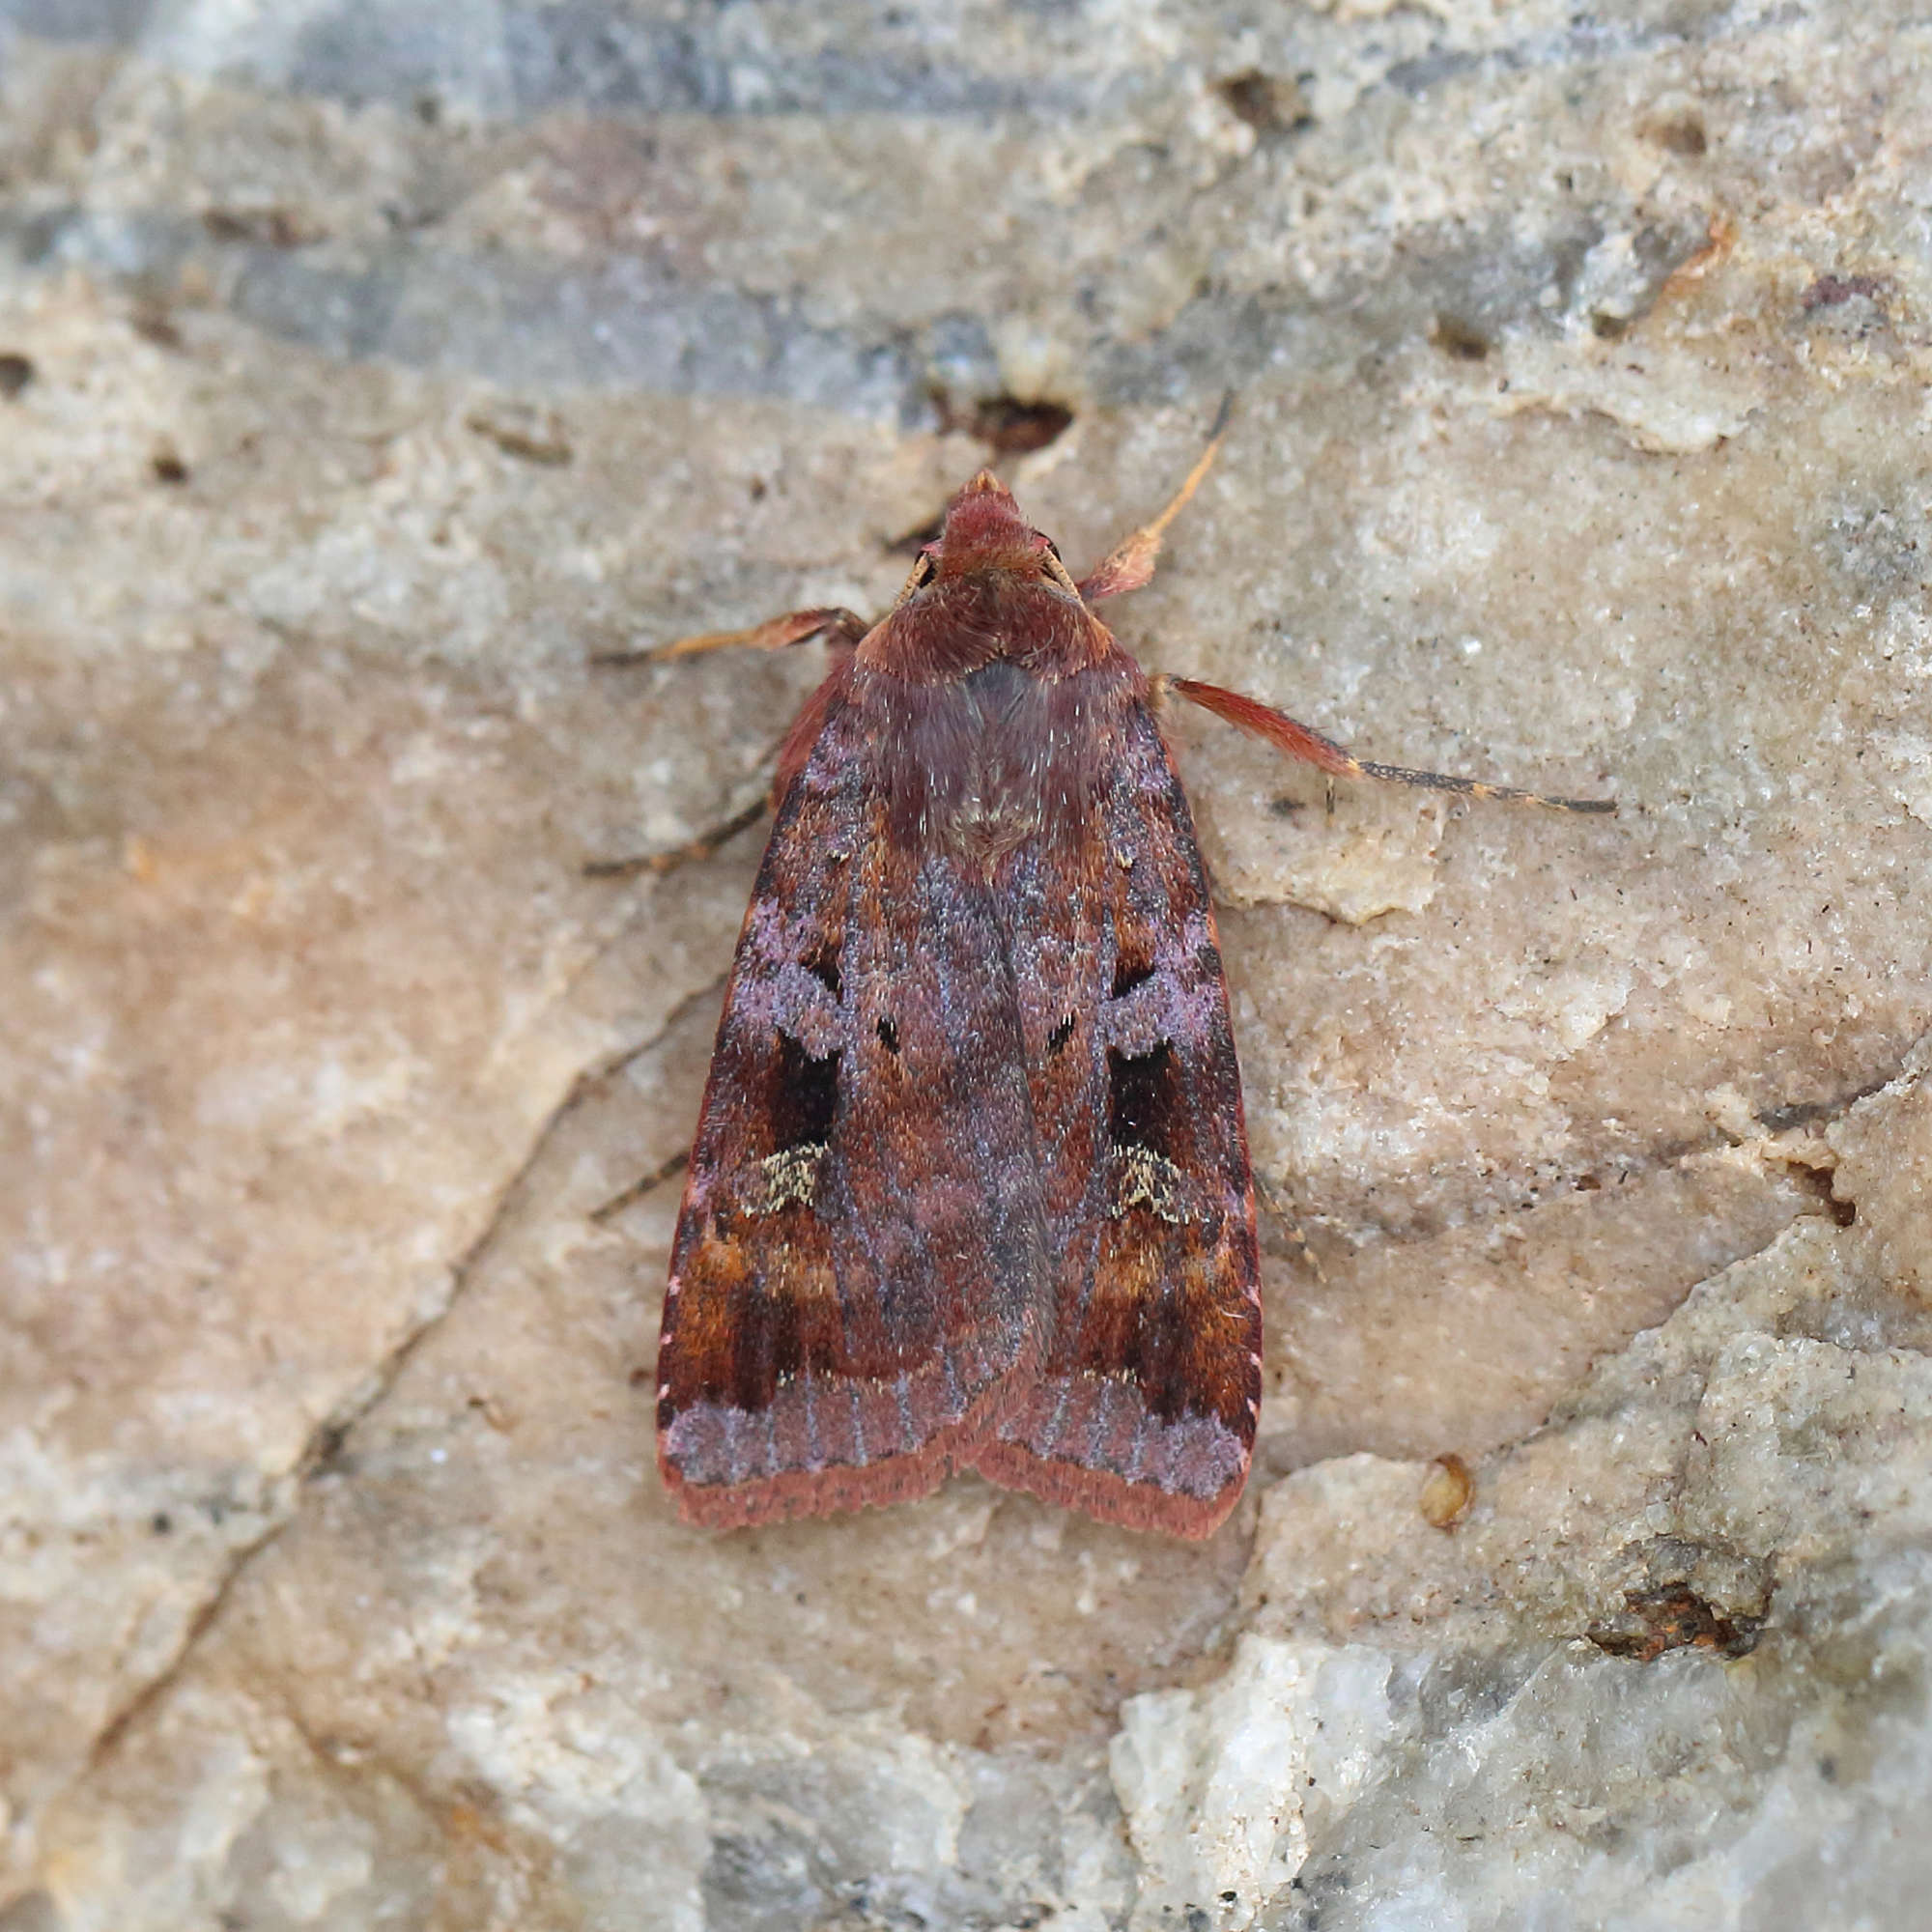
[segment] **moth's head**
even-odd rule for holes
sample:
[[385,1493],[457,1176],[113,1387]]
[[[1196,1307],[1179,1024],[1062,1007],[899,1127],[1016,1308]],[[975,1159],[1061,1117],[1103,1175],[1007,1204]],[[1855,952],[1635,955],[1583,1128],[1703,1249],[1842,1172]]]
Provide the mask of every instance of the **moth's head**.
[[1053,549],[1049,540],[1027,525],[1010,491],[989,470],[983,469],[959,491],[948,507],[939,538],[924,548],[938,577],[946,578],[987,569],[1037,570]]

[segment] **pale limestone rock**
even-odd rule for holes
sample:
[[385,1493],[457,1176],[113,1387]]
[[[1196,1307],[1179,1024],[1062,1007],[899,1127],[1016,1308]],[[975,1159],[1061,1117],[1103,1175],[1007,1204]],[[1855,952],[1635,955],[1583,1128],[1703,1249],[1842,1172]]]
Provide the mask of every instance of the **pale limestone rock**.
[[1210,1690],[1151,1692],[1128,1702],[1112,1747],[1112,1776],[1142,1868],[1133,1927],[1157,1927],[1211,1903],[1209,1922],[1245,1927],[1261,1904],[1293,1879],[1307,1855],[1307,1816],[1346,1809],[1393,1740],[1405,1729],[1390,1697],[1391,1657],[1367,1647],[1284,1642],[1248,1634],[1239,1641],[1232,1666]]
[[[1587,1378],[1546,1431],[1478,1465],[1476,1508],[1453,1534],[1429,1527],[1417,1505],[1424,1469],[1364,1456],[1323,1463],[1276,1487],[1266,1499],[1235,1664],[1209,1688],[1133,1699],[1115,1748],[1114,1776],[1143,1861],[1144,1896],[1233,1927],[1536,1924],[1555,1911],[1569,1923],[1683,1927],[1776,1923],[1795,1873],[1831,1871],[1858,1848],[1857,1913],[1823,1922],[1904,1924],[1925,1861],[1902,1821],[1932,1802],[1932,1746],[1920,1715],[1932,1645],[1932,1566],[1923,1499],[1932,1492],[1932,1374],[1921,1347],[1887,1347],[1869,1332],[1822,1340],[1869,1291],[1842,1269],[1847,1238],[1814,1218],[1695,1292],[1672,1318]],[[1313,1818],[1293,1771],[1298,1740],[1331,1728],[1363,1746]],[[1347,1661],[1359,1683],[1405,1687],[1378,1725],[1330,1671]],[[1165,1804],[1149,1799],[1148,1766],[1160,1766]],[[1272,1750],[1242,1748],[1265,1729]]]
[[[1925,461],[1932,43],[1903,4],[1163,6],[443,6],[307,0],[70,7],[0,7],[0,1828],[3,1932],[420,1927],[1124,1925],[1915,1927],[1926,1889],[1927,1063],[1932,1006]],[[668,879],[611,888],[582,859],[686,841],[757,795],[762,759],[819,669],[811,656],[618,672],[589,656],[808,603],[888,603],[915,533],[988,451],[954,423],[1001,392],[1070,408],[1071,427],[1009,472],[1071,560],[1094,556],[1165,497],[1231,385],[1236,433],[1119,632],[1149,663],[1253,690],[1375,757],[1623,799],[1616,822],[1547,818],[1313,782],[1197,719],[1175,729],[1222,910],[1254,1150],[1321,1265],[1267,1227],[1267,1391],[1253,1503],[1201,1550],[1108,1532],[968,1482],[887,1516],[714,1541],[672,1525],[651,1468],[647,1388],[674,1187],[603,1225],[591,1211],[687,1147],[755,837]],[[1420,1514],[1430,1460],[1456,1451],[1477,1487],[1451,1532]]]

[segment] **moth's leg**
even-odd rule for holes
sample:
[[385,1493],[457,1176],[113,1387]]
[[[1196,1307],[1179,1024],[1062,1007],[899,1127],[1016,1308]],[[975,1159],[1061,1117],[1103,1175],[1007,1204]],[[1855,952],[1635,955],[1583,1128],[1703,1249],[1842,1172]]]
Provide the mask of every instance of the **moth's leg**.
[[[790,612],[746,630],[695,635],[639,652],[611,653],[591,659],[598,668],[627,667],[669,660],[735,645],[769,650],[787,648],[824,635],[837,658],[850,654],[869,627],[865,619],[842,608],[827,607]],[[684,844],[654,853],[586,863],[582,869],[585,877],[619,878],[668,873],[689,863],[707,859],[765,814],[770,801],[763,797]],[[782,735],[766,748],[759,763],[774,762],[785,741]]]
[[1253,1178],[1257,1199],[1310,1268],[1318,1281],[1326,1287],[1328,1278],[1319,1257],[1310,1244],[1290,1202],[1283,1191],[1272,1182],[1258,1175]]
[[1287,755],[1312,765],[1330,778],[1370,780],[1580,813],[1615,813],[1616,800],[1558,798],[1489,781],[1360,760],[1342,747],[1283,713],[1251,697],[1194,680],[1159,674],[1150,680],[1150,696],[1158,704],[1170,692],[1242,730],[1265,741]]
[[786,648],[822,635],[848,647],[856,645],[870,626],[854,612],[837,606],[791,611],[748,629],[692,635],[642,650],[601,654],[590,660],[599,668],[618,668],[656,663],[733,646],[771,650]]
[[652,853],[617,859],[590,861],[582,865],[582,876],[590,878],[626,878],[644,874],[659,875],[668,873],[691,863],[710,858],[732,838],[766,815],[769,800],[762,793],[756,801],[684,844]]
[[1077,587],[1082,597],[1090,603],[1142,587],[1152,579],[1165,529],[1197,491],[1225,440],[1234,398],[1232,390],[1224,398],[1204,451],[1176,495],[1156,518],[1122,540]]
[[668,1180],[683,1173],[689,1164],[689,1154],[681,1152],[638,1179],[591,1211],[588,1217],[595,1224],[602,1225],[613,1219]]

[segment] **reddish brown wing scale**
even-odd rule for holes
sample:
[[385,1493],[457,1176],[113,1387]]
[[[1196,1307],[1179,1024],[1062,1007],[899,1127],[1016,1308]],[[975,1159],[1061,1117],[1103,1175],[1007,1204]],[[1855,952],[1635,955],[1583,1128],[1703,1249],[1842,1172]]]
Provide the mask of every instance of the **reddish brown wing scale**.
[[993,1431],[975,1461],[987,1477],[1107,1520],[1198,1537],[1212,1531],[1238,1496],[1251,1455],[1260,1393],[1261,1320],[1253,1200],[1239,1086],[1215,926],[1187,803],[1135,675],[1122,678],[1104,737],[1114,753],[1089,834],[1061,851],[1029,852],[1021,880],[1005,895],[1023,1008],[1032,1097],[1039,1131],[1055,1277],[1052,1338],[1046,1361],[1026,1401]]
[[841,668],[816,746],[781,808],[740,939],[678,1228],[660,1351],[660,1460],[688,1518],[724,1526],[919,1494],[957,1464],[1039,1355],[1044,1224],[1014,996],[989,884],[965,866],[888,834],[894,801],[879,783],[878,695]]

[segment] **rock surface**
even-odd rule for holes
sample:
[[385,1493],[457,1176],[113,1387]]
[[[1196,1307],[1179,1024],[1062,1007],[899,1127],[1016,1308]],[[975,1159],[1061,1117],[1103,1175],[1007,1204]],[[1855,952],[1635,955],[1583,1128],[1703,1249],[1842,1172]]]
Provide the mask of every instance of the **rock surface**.
[[[1197,4],[623,5],[617,0],[0,0],[0,1928],[568,1927],[1736,1928],[1916,1927],[1932,1865],[1932,32],[1897,0]],[[589,1213],[684,1150],[758,834],[642,884],[583,878],[582,860],[688,841],[745,806],[815,663],[717,659],[625,671],[594,656],[810,603],[888,603],[914,533],[990,452],[1070,559],[1093,557],[1166,497],[1231,386],[1235,434],[1118,631],[1150,663],[1269,696],[1372,756],[1622,799],[1618,819],[1572,819],[1314,782],[1202,720],[1177,726],[1218,891],[1257,1165],[1308,1236],[1269,1240],[1267,1403],[1251,1497],[1205,1548],[1133,1538],[964,1480],[912,1508],[714,1540],[671,1521],[650,1463],[648,1385],[676,1186]],[[1458,1455],[1474,1495],[1446,1529],[1423,1514],[1433,1458]]]

